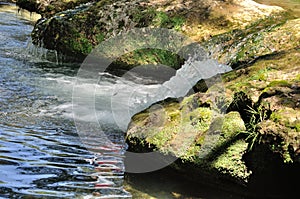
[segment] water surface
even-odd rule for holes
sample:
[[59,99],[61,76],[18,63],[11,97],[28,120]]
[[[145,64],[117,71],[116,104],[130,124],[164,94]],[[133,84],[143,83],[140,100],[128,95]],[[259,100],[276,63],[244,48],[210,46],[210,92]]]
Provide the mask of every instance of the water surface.
[[87,149],[78,136],[71,114],[72,110],[71,101],[74,79],[78,66],[74,65],[59,64],[43,59],[43,50],[35,49],[30,42],[30,34],[33,28],[32,20],[19,15],[15,6],[0,3],[0,119],[0,198],[18,198],[26,196],[41,198],[72,198],[91,197],[96,194],[98,198],[122,198],[131,196],[123,188],[123,169],[122,152],[124,143],[121,134],[117,144],[121,144],[119,150],[108,148],[101,150],[96,154]]

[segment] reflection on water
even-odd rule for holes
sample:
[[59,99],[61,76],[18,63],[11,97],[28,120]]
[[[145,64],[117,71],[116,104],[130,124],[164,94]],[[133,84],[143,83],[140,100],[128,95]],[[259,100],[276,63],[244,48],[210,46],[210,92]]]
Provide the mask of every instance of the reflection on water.
[[133,198],[142,198],[151,199],[155,198],[162,199],[246,199],[247,197],[232,193],[223,191],[218,187],[212,187],[207,185],[199,179],[199,182],[191,181],[188,180],[189,176],[184,177],[177,175],[178,172],[170,168],[165,168],[155,172],[140,174],[127,174],[125,177],[126,181],[125,186],[126,189],[131,192]]
[[122,152],[124,144],[121,133],[117,143],[121,146],[119,150],[107,148],[99,150],[97,154],[91,153],[81,141],[77,134],[75,126],[71,117],[67,117],[71,112],[71,102],[73,82],[78,66],[71,67],[70,65],[56,64],[27,53],[26,49],[32,28],[32,21],[21,16],[14,5],[0,5],[0,126],[0,198],[21,198],[25,197],[36,198],[90,198],[94,196],[98,198],[119,198],[130,197],[130,194],[123,189],[123,178],[124,173]]

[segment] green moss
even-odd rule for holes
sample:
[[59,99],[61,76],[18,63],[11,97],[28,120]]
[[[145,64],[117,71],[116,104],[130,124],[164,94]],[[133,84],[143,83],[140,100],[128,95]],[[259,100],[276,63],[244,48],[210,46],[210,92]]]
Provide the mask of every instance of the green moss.
[[179,16],[176,16],[171,19],[171,20],[175,30],[178,31],[182,30],[181,29],[181,28],[185,22],[185,19],[183,17]]
[[47,6],[47,7],[48,10],[46,11],[50,12],[54,10],[55,10],[55,6],[50,4],[50,5]]
[[238,93],[238,92],[242,91],[247,93],[252,87],[253,89],[253,83],[252,85],[249,81],[241,80],[242,81],[238,81],[233,83],[228,86],[228,88],[232,90],[233,91]]
[[[291,24],[295,24],[300,23],[296,20],[292,21],[287,21],[294,18],[287,12],[281,12],[283,13],[273,15],[262,19],[257,21],[243,29],[233,30],[229,32],[219,35],[212,37],[209,41],[204,44],[207,48],[211,48],[211,46],[218,46],[219,50],[216,54],[217,58],[222,62],[230,65],[234,68],[238,67],[241,64],[247,64],[251,63],[261,56],[268,55],[283,51],[289,49],[296,48],[299,44],[298,39],[292,38],[294,37],[290,35],[297,35],[298,30],[291,31]],[[280,39],[282,35],[282,39]]]
[[261,30],[261,28],[268,28],[268,31],[270,31],[275,27],[273,26],[277,27],[285,23],[287,20],[295,18],[288,12],[281,12],[283,13],[272,15],[271,15],[265,18],[260,18],[262,19],[258,20],[246,27],[246,30],[255,32]]
[[[204,125],[203,123],[208,123],[208,121],[202,121],[201,128],[197,127],[197,136],[195,140],[185,152],[185,154],[180,158],[186,161],[197,162],[197,164],[203,164],[203,153],[205,158],[209,157],[214,159],[219,156],[218,151],[222,151],[227,150],[228,144],[232,142],[239,133],[240,132],[245,130],[245,125],[238,112],[231,112],[222,117],[218,117],[214,118],[213,122],[210,122],[209,125]],[[211,114],[209,120],[212,120],[212,116]],[[210,115],[212,112],[210,109]],[[231,161],[229,158],[227,161]],[[211,154],[212,150],[214,152]]]
[[295,77],[295,81],[300,81],[300,74],[299,74]]
[[268,87],[291,87],[291,85],[288,81],[284,80],[277,80],[270,82],[268,85]]
[[66,41],[67,45],[72,51],[78,55],[85,55],[89,54],[92,50],[93,47],[89,40],[85,38],[81,37],[80,38],[76,38]]
[[183,109],[189,105],[193,100],[194,99],[194,95],[192,95],[184,97],[180,104],[181,108],[182,109]]
[[81,52],[84,54],[89,54],[91,51],[93,47],[93,46],[87,38],[81,38],[79,41],[81,45],[80,53]]
[[243,160],[243,154],[246,152],[248,145],[244,140],[237,140],[237,141],[233,143],[219,156],[212,162],[211,167],[217,169],[220,173],[227,174],[228,174],[239,179],[243,179],[244,181],[248,181],[247,180],[251,174],[251,170],[249,172]]
[[168,24],[170,21],[169,17],[166,13],[162,12],[157,12],[155,17],[154,20],[153,24],[155,24],[157,26],[164,26],[168,25]]
[[232,70],[234,71],[231,71],[222,75],[223,80],[227,82],[228,82],[237,78],[238,76],[239,78],[239,75],[236,70]]
[[260,32],[256,33],[252,33],[249,35],[244,35],[245,38],[247,38],[247,42],[240,41],[240,44],[236,44],[240,46],[235,56],[232,61],[232,63],[235,63],[242,62],[247,59],[254,59],[254,58],[259,50],[260,47],[258,47],[260,43],[262,43],[264,37],[263,36],[264,34]]
[[192,146],[187,149],[189,150],[184,151],[184,154],[180,157],[183,162],[194,162],[198,161],[198,159],[197,155],[199,152],[201,148],[201,146],[199,145],[192,145]]
[[271,114],[270,119],[276,123],[277,123],[291,130],[295,130],[295,131],[299,132],[300,122],[300,120],[296,118],[300,117],[299,116],[299,110],[292,109],[290,108],[285,107],[283,108],[275,111]]
[[102,33],[97,34],[95,35],[97,43],[99,43],[103,41],[104,41],[105,37],[106,36]]
[[176,69],[180,68],[180,67],[184,61],[182,58],[175,53],[169,51],[158,49],[140,49],[123,55],[117,59],[117,63],[122,63],[124,64],[133,66],[142,65],[154,64],[155,65],[159,64],[167,66],[169,66]]
[[241,118],[240,114],[237,112],[229,112],[229,113],[225,115],[222,127],[222,131],[224,135],[225,138],[229,138],[233,136],[238,134],[240,132],[246,130],[245,124],[243,120]]
[[148,137],[146,139],[147,142],[151,144],[156,146],[158,148],[163,152],[164,148],[167,146],[167,142],[171,140],[174,134],[177,130],[176,129],[171,127],[167,127],[160,131],[151,133],[149,133],[153,135],[151,136],[148,135]]
[[195,146],[200,146],[204,143],[205,137],[205,133],[201,134],[200,133],[200,137],[199,135],[198,137],[195,141]]
[[297,132],[300,132],[300,120],[297,120],[293,122],[289,121],[286,121],[285,126],[291,129],[293,129]]
[[252,76],[250,76],[249,80],[266,81],[267,80],[268,74],[272,69],[268,67],[264,68],[263,68],[254,73]]
[[193,127],[198,129],[198,131],[203,131],[201,132],[208,130],[212,117],[212,110],[209,108],[204,108],[200,107],[202,108],[198,108],[186,114],[183,114],[183,118],[182,119],[183,123],[186,123],[192,125]]
[[185,19],[183,17],[179,16],[170,16],[164,12],[156,12],[156,14],[153,19],[152,25],[157,26],[155,27],[170,28],[177,30],[177,31],[181,30],[181,28],[185,22]]
[[174,110],[176,111],[169,112],[168,115],[170,120],[172,121],[177,120],[181,118],[181,115],[179,110]]
[[274,121],[274,122],[278,122],[277,123],[283,119],[281,114],[277,111],[275,112],[273,112],[270,117],[270,119]]
[[297,132],[300,132],[300,122],[298,121],[299,122],[295,124],[295,128]]
[[[273,80],[275,81],[271,81],[263,90],[262,93],[267,93],[271,91],[272,93],[273,88],[276,87],[286,87],[290,88],[292,84],[285,80]],[[285,100],[286,105],[291,104],[293,104],[293,100],[292,102],[290,99],[286,99],[288,100]]]

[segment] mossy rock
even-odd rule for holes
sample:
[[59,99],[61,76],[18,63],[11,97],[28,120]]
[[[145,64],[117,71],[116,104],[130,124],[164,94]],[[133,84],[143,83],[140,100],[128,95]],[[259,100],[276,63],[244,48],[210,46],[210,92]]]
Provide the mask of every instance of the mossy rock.
[[270,16],[254,23],[244,29],[239,29],[223,34],[215,36],[210,40],[204,43],[216,59],[217,59],[222,63],[228,64],[235,68],[243,64],[245,65],[250,63],[261,57],[287,51],[298,48],[300,45],[300,19],[294,19],[287,13],[283,13],[279,15]]
[[252,102],[252,106],[262,106],[269,110],[270,114],[262,120],[257,121],[257,128],[260,136],[261,143],[266,143],[273,152],[277,153],[281,157],[283,162],[295,162],[299,161],[299,119],[300,115],[299,102],[300,95],[299,94],[300,86],[298,77],[300,52],[299,49],[295,49],[275,55],[259,59],[249,67],[233,71],[222,76],[225,81],[226,92],[230,95],[242,91],[248,94]]
[[[256,61],[250,66],[236,70],[234,70],[228,73],[223,75],[223,80],[225,81],[226,91],[231,94],[236,93],[242,91],[248,94],[254,102],[259,100],[260,95],[265,96],[271,95],[275,93],[290,93],[297,92],[299,85],[298,75],[300,60],[299,62],[300,53],[299,49],[294,49],[296,50],[291,50],[274,55],[269,56],[261,58]],[[297,96],[293,97],[296,104],[295,97]]]
[[[288,47],[281,52],[259,58],[244,68],[237,69],[222,75],[224,82],[225,90],[223,103],[228,107],[227,112],[224,117],[217,117],[215,103],[209,96],[211,88],[205,89],[201,92],[185,97],[179,102],[172,104],[172,116],[168,117],[168,123],[158,128],[141,125],[138,131],[131,131],[135,125],[129,127],[128,133],[130,138],[127,143],[134,149],[134,145],[129,141],[135,136],[135,132],[143,132],[144,137],[136,142],[142,141],[146,146],[151,145],[151,150],[156,150],[166,154],[175,154],[181,159],[172,166],[186,173],[190,169],[196,174],[203,173],[215,179],[225,179],[251,187],[255,190],[255,184],[263,179],[274,186],[280,185],[280,181],[272,182],[272,173],[270,169],[276,168],[276,172],[281,172],[291,176],[288,168],[299,169],[300,156],[299,131],[299,90],[300,52],[292,43],[292,48]],[[187,127],[192,126],[191,129],[198,133],[191,145],[182,147],[184,153],[178,153],[178,150],[172,150],[172,141],[176,136],[176,126],[180,122]],[[200,120],[206,121],[200,116],[203,111],[208,115],[215,116],[210,118],[210,125],[202,129],[197,126]],[[147,139],[147,129],[160,133],[156,140]],[[132,121],[147,121],[148,116],[144,115],[142,120],[137,113]],[[213,132],[222,132],[214,137]],[[222,128],[216,128],[220,123],[222,123]],[[267,193],[273,193],[269,187]],[[163,106],[168,108],[168,102]],[[286,23],[294,23],[294,20]],[[183,113],[188,117],[182,117]],[[190,134],[190,128],[186,128]],[[205,153],[205,157],[199,155]],[[269,155],[269,160],[265,159]]]
[[245,140],[237,140],[231,145],[219,156],[211,163],[211,167],[216,169],[220,172],[218,173],[226,174],[235,178],[239,179],[245,183],[243,184],[247,184],[244,182],[247,182],[252,172],[246,165],[244,161],[243,160],[243,155],[247,152],[248,144]]
[[[60,12],[49,18],[38,21],[32,33],[33,43],[44,47],[48,49],[56,50],[62,54],[83,60],[92,50],[96,46],[103,41],[115,36],[121,32],[125,32],[133,28],[152,27],[179,29],[184,24],[184,19],[178,16],[165,13],[158,11],[153,7],[145,6],[142,1],[138,0],[129,2],[122,0],[117,1],[100,1],[93,4],[82,5],[71,10]],[[178,69],[183,63],[183,58],[173,52],[166,51],[159,49],[142,49],[127,53],[117,59],[112,65],[114,68],[129,69],[137,65],[154,64],[162,64]]]
[[[168,28],[178,31],[198,42],[205,40],[212,36],[239,28],[243,29],[245,25],[253,23],[272,14],[279,15],[284,11],[277,7],[268,7],[255,4],[251,1],[233,1],[227,2],[219,1],[215,4],[209,0],[198,2],[192,2],[188,5],[181,3],[167,0],[162,2],[137,0],[128,2],[124,0],[113,1],[107,0],[103,0],[79,6],[77,5],[87,1],[81,0],[75,1],[54,1],[44,8],[44,15],[49,18],[41,20],[37,23],[32,35],[33,43],[49,49],[56,50],[61,54],[72,56],[81,60],[98,44],[102,41],[113,37],[122,32],[125,32],[133,28],[149,27]],[[151,64],[161,64],[168,65],[176,69],[180,67],[184,60],[178,56],[174,56],[172,52],[160,52],[156,49],[148,51],[147,49],[143,51],[131,52],[123,56],[116,61],[115,67],[129,68],[134,66],[152,62]],[[228,18],[228,13],[222,13],[220,9],[217,5],[233,10]],[[240,16],[238,10],[247,8],[247,12]],[[144,54],[145,52],[149,54],[141,57],[139,54]],[[170,9],[171,5],[176,9]],[[236,6],[237,10],[231,9]],[[212,44],[212,48],[217,47]],[[50,21],[56,21],[54,24]]]
[[[188,164],[194,164],[209,170],[216,170],[228,177],[229,176],[238,181],[246,181],[249,174],[245,167],[242,163],[241,156],[247,150],[247,142],[237,141],[238,134],[245,130],[245,125],[238,112],[231,112],[223,116],[215,111],[213,105],[209,106],[203,101],[195,104],[200,97],[195,94],[181,102],[173,102],[169,103],[163,102],[159,103],[161,108],[155,110],[151,107],[133,117],[127,132],[127,141],[132,151],[137,151],[141,146],[150,150],[155,150],[167,155],[173,155],[177,157],[182,161]],[[240,168],[235,170],[221,166],[226,155],[228,164],[235,165]],[[210,97],[206,97],[208,102]],[[230,172],[236,172],[234,175]]]

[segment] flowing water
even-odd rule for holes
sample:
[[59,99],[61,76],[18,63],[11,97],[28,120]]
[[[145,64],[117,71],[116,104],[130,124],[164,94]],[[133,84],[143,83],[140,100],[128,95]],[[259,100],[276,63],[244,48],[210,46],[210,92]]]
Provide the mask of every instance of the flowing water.
[[[172,172],[166,170],[157,173],[128,175],[124,184],[124,155],[126,147],[122,130],[129,121],[130,116],[154,102],[168,97],[168,93],[155,99],[151,96],[145,95],[145,89],[149,93],[158,93],[159,86],[136,77],[117,77],[106,73],[100,74],[102,81],[97,83],[87,80],[80,80],[81,84],[79,86],[76,77],[79,65],[59,63],[59,57],[56,53],[34,47],[30,41],[30,34],[33,28],[33,22],[27,18],[19,15],[15,6],[7,4],[0,4],[0,145],[0,198],[132,198],[240,198],[229,193],[225,193],[208,187],[193,184],[176,177]],[[111,144],[107,145],[95,132],[88,135],[79,135],[74,122],[72,109],[76,104],[72,103],[73,88],[76,82],[79,90],[75,94],[84,96],[88,93],[95,93],[96,102],[96,111],[82,105],[77,111],[81,113],[77,119],[83,123],[91,120],[91,112],[95,111],[98,119],[101,123],[106,136],[110,138]],[[108,99],[117,96],[113,102],[116,107],[143,104],[121,122],[121,128],[117,128],[114,119],[114,115],[108,107],[113,103]],[[131,101],[122,100],[122,90],[125,91],[125,98],[132,93]],[[181,71],[192,77],[191,71]],[[138,90],[135,82],[142,82]],[[125,105],[119,102],[127,101]],[[133,78],[134,82],[127,80]],[[89,125],[90,130],[95,129]],[[88,142],[88,146],[83,140]]]
[[[119,146],[118,150],[107,147],[96,154],[86,149],[78,137],[74,123],[70,116],[71,110],[71,100],[73,84],[77,66],[59,64],[38,58],[35,53],[28,54],[33,48],[28,40],[33,27],[32,22],[18,15],[16,7],[9,5],[0,4],[0,124],[0,198],[22,198],[26,196],[41,198],[78,198],[83,197],[88,198],[95,195],[99,198],[121,198],[132,196],[123,189],[123,170],[122,151],[124,147],[123,134],[119,135],[115,144]],[[37,50],[41,55],[43,55],[42,50]]]
[[[125,187],[130,193],[124,189],[124,153],[126,149],[123,132],[116,128],[111,110],[109,110],[110,103],[109,98],[115,96],[116,88],[120,95],[114,102],[117,107],[124,105],[117,100],[123,97],[121,90],[125,91],[125,99],[130,93],[134,93],[133,97],[129,104],[133,107],[137,104],[143,105],[134,111],[139,111],[155,101],[163,99],[171,94],[165,93],[165,96],[151,97],[145,95],[145,89],[148,93],[160,87],[153,83],[149,84],[148,80],[132,76],[126,78],[118,77],[106,73],[100,74],[102,81],[95,84],[86,79],[77,81],[77,95],[85,95],[96,91],[96,114],[110,140],[111,144],[104,143],[102,137],[97,136],[97,130],[88,126],[89,130],[93,129],[93,133],[79,136],[74,122],[72,108],[77,105],[72,102],[72,96],[79,65],[59,63],[59,56],[54,52],[34,47],[30,41],[30,35],[34,22],[30,20],[30,14],[26,17],[18,15],[18,10],[15,6],[2,3],[0,7],[0,126],[0,198],[132,198],[152,198],[153,194],[156,198],[174,198],[173,192],[182,192],[189,197],[200,191],[195,187],[194,191],[189,190],[191,184],[184,184],[170,176],[165,171],[165,176],[160,173],[159,176],[169,180],[163,182],[153,174],[140,177],[136,175],[128,175]],[[83,123],[89,121],[94,110],[81,104],[79,112],[83,113],[77,119]],[[216,196],[216,192],[203,189],[202,193],[208,193],[212,196]],[[192,75],[191,71],[179,70],[184,73]],[[134,82],[143,82],[138,88]],[[121,125],[125,124],[129,122],[127,118]],[[165,191],[157,192],[157,188]]]

